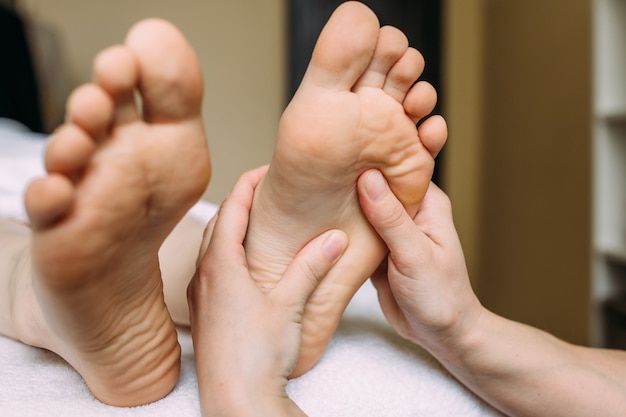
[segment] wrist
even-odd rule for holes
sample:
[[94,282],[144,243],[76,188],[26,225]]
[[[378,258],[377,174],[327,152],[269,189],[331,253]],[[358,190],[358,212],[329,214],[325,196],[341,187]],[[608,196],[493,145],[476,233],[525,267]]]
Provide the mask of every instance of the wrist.
[[288,417],[307,417],[287,395],[285,389],[286,379],[283,384],[270,378],[263,379],[241,376],[235,377],[236,373],[228,372],[224,378],[217,378],[216,371],[210,378],[198,379],[202,414],[207,417]]
[[455,314],[453,319],[449,320],[446,324],[434,328],[432,327],[424,332],[419,332],[423,335],[417,343],[427,350],[442,363],[455,364],[460,366],[465,360],[467,354],[474,351],[476,346],[479,344],[490,314],[477,300],[471,307],[460,310]]
[[208,399],[202,402],[202,415],[206,417],[306,417],[303,411],[285,394],[284,396],[261,397],[229,395],[229,398],[218,398]]

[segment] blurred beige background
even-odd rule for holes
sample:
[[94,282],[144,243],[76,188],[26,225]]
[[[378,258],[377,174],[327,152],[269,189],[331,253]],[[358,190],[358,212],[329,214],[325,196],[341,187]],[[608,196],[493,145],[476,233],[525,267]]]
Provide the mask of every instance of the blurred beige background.
[[62,47],[60,56],[68,86],[74,86],[90,80],[92,58],[103,48],[123,41],[125,34],[132,24],[143,18],[158,17],[171,21],[184,33],[198,54],[204,72],[205,88],[204,115],[212,157],[214,174],[205,198],[219,203],[230,189],[239,175],[244,171],[270,162],[277,123],[285,103],[285,67],[284,60],[285,26],[283,0],[258,1],[254,0],[196,0],[182,1],[152,0],[106,0],[19,0],[19,9],[37,23],[51,29],[57,36]]

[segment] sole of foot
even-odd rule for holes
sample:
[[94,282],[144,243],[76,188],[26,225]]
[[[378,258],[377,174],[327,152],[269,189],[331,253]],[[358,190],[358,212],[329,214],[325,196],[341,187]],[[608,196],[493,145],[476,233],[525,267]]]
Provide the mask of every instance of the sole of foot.
[[436,92],[429,83],[417,82],[425,62],[418,51],[409,47],[407,37],[394,27],[381,27],[374,13],[359,2],[346,2],[335,11],[321,33],[301,85],[281,118],[275,150],[268,172],[256,192],[251,213],[250,225],[245,244],[252,275],[260,286],[271,288],[281,277],[286,267],[303,245],[324,231],[334,228],[345,230],[351,240],[347,251],[311,297],[305,310],[301,356],[292,375],[299,376],[315,364],[328,344],[350,299],[385,257],[386,249],[361,212],[356,191],[357,177],[369,168],[380,169],[410,214],[415,214],[430,182],[434,168],[434,157],[445,143],[447,132],[445,121],[439,116],[428,117],[436,104]]
[[93,394],[104,403],[121,406],[132,406],[152,402],[165,396],[177,383],[180,366],[180,350],[174,325],[165,305],[158,256],[159,247],[186,212],[202,195],[210,179],[211,167],[201,114],[203,80],[195,54],[181,33],[167,22],[154,19],[140,22],[131,29],[123,45],[111,47],[100,53],[94,63],[94,83],[77,88],[68,101],[67,122],[55,132],[46,151],[45,160],[48,175],[32,183],[26,192],[25,203],[32,225],[33,291],[41,310],[40,334],[23,337],[62,356],[82,375]]

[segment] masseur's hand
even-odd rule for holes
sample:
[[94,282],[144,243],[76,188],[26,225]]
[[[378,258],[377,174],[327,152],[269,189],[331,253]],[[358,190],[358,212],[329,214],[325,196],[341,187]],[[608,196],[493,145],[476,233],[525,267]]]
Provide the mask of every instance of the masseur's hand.
[[389,188],[382,174],[376,170],[370,170],[361,175],[358,182],[358,188],[361,207],[372,225],[387,245],[390,251],[387,259],[372,277],[372,281],[378,291],[380,304],[387,319],[400,335],[430,350],[440,348],[442,341],[452,341],[450,335],[459,335],[472,319],[482,309],[471,288],[460,242],[453,223],[451,205],[447,196],[435,185],[431,184],[415,218],[411,218]]
[[414,220],[409,217],[378,171],[368,171],[360,177],[358,186],[362,209],[390,250],[387,267],[382,266],[372,279],[379,293],[380,301],[387,318],[399,333],[430,351],[446,369],[474,393],[509,416],[623,416],[626,409],[626,351],[599,349],[570,344],[536,328],[501,317],[482,307],[471,290],[461,247],[453,224],[450,202],[443,192],[432,183]]
[[246,233],[254,191],[266,171],[265,167],[243,174],[222,205],[215,219],[209,227],[210,239],[205,255],[201,260],[198,271],[189,285],[188,294],[201,404],[204,415],[221,416],[303,415],[297,406],[289,400],[285,392],[288,377],[296,363],[301,345],[301,319],[307,299],[344,251],[348,242],[347,236],[342,231],[329,231],[310,242],[295,258],[277,285],[271,289],[259,289],[249,274],[243,243]]

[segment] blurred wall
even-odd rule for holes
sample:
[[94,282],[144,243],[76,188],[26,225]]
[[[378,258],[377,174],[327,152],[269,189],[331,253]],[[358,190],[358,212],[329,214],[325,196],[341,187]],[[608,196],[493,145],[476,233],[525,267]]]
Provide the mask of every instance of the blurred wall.
[[447,0],[443,8],[442,92],[444,105],[443,113],[447,120],[449,137],[445,149],[445,164],[442,175],[445,188],[452,201],[456,227],[463,244],[469,274],[475,288],[479,286],[480,280],[481,231],[482,147],[484,136],[482,120],[483,111],[484,35],[484,12],[482,0]]
[[474,286],[481,300],[488,308],[507,317],[537,326],[573,342],[586,343],[590,342],[591,271],[591,0],[571,0],[566,3],[534,0],[446,0],[446,75],[444,79],[446,112],[450,126],[445,182],[453,202],[457,225],[467,253]]
[[109,0],[105,1],[85,0],[19,0],[18,5],[20,10],[36,22],[57,35],[61,48],[59,55],[62,62],[67,84],[72,87],[90,80],[92,59],[98,51],[110,45],[122,42],[127,31],[134,22],[147,17],[160,17],[171,21],[181,29],[198,54],[204,71],[206,92],[203,112],[213,160],[213,177],[205,198],[215,202],[220,202],[242,172],[270,161],[278,120],[284,106],[285,90],[285,29],[283,0],[270,0],[261,2],[254,0],[192,0],[181,2],[162,0]]

